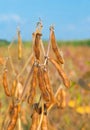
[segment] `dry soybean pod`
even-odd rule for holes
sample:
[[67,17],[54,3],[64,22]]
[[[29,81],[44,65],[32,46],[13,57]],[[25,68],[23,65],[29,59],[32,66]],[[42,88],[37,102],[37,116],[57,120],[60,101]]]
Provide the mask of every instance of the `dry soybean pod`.
[[13,111],[12,113],[14,106],[14,102],[10,102],[12,103],[9,105],[9,111],[8,109],[9,113],[9,116],[12,117]]
[[54,30],[51,26],[50,33],[50,37],[52,48],[59,63],[63,64],[64,62],[63,58],[62,57],[59,52],[56,41],[54,31]]
[[46,88],[43,75],[43,71],[41,67],[39,67],[38,70],[38,77],[39,87],[41,91],[41,93],[45,101],[49,101],[50,99],[50,97],[47,90],[46,89]]
[[32,123],[30,129],[31,130],[37,130],[38,126],[39,119],[39,115],[37,111],[35,109],[32,115]]
[[44,82],[45,82],[45,86],[50,96],[50,101],[53,102],[55,101],[53,90],[51,86],[48,74],[47,68],[44,68],[43,72]]
[[14,130],[14,128],[15,128],[18,117],[18,104],[16,107],[15,105],[13,109],[13,113],[11,119],[11,120],[7,128],[7,130]]
[[56,98],[58,102],[57,101],[57,106],[61,108],[65,108],[66,104],[66,94],[65,90],[61,88],[58,93]]
[[31,104],[32,104],[36,93],[37,79],[37,74],[38,70],[37,66],[34,66],[33,73],[31,81],[31,85],[30,92],[28,99],[28,103]]
[[66,74],[60,64],[58,64],[58,62],[56,60],[49,58],[50,62],[54,65],[57,70],[59,74],[62,78],[64,84],[68,89],[70,86],[70,82]]
[[5,69],[3,75],[3,84],[5,93],[7,96],[11,96],[11,95],[10,91],[8,87],[7,74],[7,69]]
[[34,49],[34,51],[36,59],[38,59],[39,61],[40,57],[40,40],[41,34],[40,33],[36,33],[35,36]]
[[22,42],[20,34],[20,30],[18,30],[18,58],[21,59],[22,57]]

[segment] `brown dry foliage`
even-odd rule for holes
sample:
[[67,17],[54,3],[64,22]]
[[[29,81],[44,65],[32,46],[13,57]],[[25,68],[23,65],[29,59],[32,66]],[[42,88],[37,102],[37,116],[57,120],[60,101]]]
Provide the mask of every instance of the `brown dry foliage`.
[[[54,94],[53,89],[50,82],[48,71],[48,60],[54,65],[63,81],[64,85],[68,88],[70,87],[70,82],[67,76],[62,67],[62,65],[64,62],[63,58],[62,57],[59,52],[56,41],[55,37],[54,30],[51,29],[50,36],[50,43],[48,47],[47,56],[43,63],[42,57],[40,57],[41,51],[40,49],[41,31],[37,29],[35,33],[33,33],[33,48],[34,56],[33,53],[30,60],[30,57],[27,63],[29,64],[30,63],[32,67],[31,68],[25,81],[22,80],[24,80],[23,75],[20,75],[14,78],[17,78],[13,81],[11,90],[9,92],[9,88],[7,78],[7,70],[4,71],[3,76],[3,84],[5,93],[7,96],[11,96],[11,99],[12,103],[9,109],[9,115],[10,121],[7,127],[7,125],[6,124],[7,130],[14,130],[15,127],[18,119],[18,113],[20,116],[21,108],[22,110],[21,105],[24,101],[27,101],[23,99],[28,97],[28,103],[34,107],[32,107],[33,111],[32,118],[32,122],[30,128],[30,130],[36,130],[40,128],[41,126],[41,130],[48,130],[51,126],[49,128],[48,122],[47,111],[49,111],[50,110],[52,106],[56,105],[61,108],[64,108],[66,105],[66,94],[64,90],[62,89],[56,91],[58,92],[57,96]],[[22,57],[22,42],[20,34],[20,31],[18,31],[18,58],[21,59]],[[40,97],[38,103],[35,103],[34,98],[36,95],[36,87],[39,86],[40,92],[41,90]],[[56,57],[56,60],[52,59],[53,58],[48,58],[49,51],[50,47],[50,44],[52,44],[52,48]],[[22,72],[19,73],[22,74],[23,70],[27,69],[27,64],[24,64],[26,65],[22,68]],[[29,95],[28,96],[28,92],[27,92],[29,89],[27,89],[29,83],[30,81],[30,88]],[[21,76],[21,79],[19,79],[20,77]],[[13,69],[15,68],[13,67],[12,67]],[[19,103],[18,104],[18,105],[15,104]],[[41,117],[41,119],[38,118]]]

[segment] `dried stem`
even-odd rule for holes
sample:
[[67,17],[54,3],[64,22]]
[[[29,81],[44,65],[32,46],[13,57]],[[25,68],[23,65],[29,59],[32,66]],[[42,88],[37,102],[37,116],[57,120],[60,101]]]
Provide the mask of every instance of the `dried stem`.
[[31,76],[33,70],[34,64],[33,65],[28,75],[24,85],[23,90],[21,97],[20,102],[22,102],[24,97],[25,97],[27,90],[27,86]]
[[19,114],[18,121],[18,130],[22,130],[21,121],[20,116]]
[[44,109],[44,102],[42,98],[42,111],[39,123],[37,130],[40,130],[41,124],[43,119]]
[[27,66],[31,60],[31,59],[33,55],[34,54],[31,54],[24,66],[20,73],[17,75],[17,81],[19,78],[25,70]]
[[16,75],[15,69],[13,65],[12,58],[11,59],[10,49],[13,43],[16,38],[16,34],[12,41],[8,47],[9,60],[12,68],[13,74]]
[[44,46],[42,40],[40,40],[41,47],[42,47],[43,54],[45,57],[45,51]]
[[[61,83],[55,94],[55,98],[56,98],[61,88],[63,87]],[[48,109],[48,114],[50,110],[53,106],[54,106],[55,102],[54,103],[50,105]]]

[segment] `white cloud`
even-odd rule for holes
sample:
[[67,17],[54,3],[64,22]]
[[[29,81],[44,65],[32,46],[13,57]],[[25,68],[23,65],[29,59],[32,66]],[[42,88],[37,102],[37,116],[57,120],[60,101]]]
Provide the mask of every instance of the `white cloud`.
[[0,14],[0,22],[11,22],[9,21],[17,22],[21,22],[22,21],[19,15],[15,14]]

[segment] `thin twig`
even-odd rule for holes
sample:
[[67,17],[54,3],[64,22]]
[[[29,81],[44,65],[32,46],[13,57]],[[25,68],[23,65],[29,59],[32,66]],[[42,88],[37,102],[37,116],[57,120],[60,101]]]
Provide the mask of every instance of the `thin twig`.
[[27,91],[27,86],[31,76],[33,70],[34,64],[33,64],[31,69],[28,75],[24,85],[23,90],[20,101],[21,103],[23,101],[23,97],[24,98]]
[[32,53],[31,55],[28,59],[20,73],[17,75],[17,78],[18,80],[21,75],[25,70],[31,59],[33,55]]
[[13,65],[12,59],[10,53],[10,49],[13,43],[16,38],[16,34],[12,41],[8,47],[8,51],[10,63],[14,74],[16,75],[15,69]]
[[48,58],[50,50],[51,44],[50,38],[51,36],[51,31],[50,33],[49,40],[48,47],[46,55],[46,58],[44,62],[44,65],[46,65]]
[[[50,41],[51,35],[51,30],[50,32],[49,41],[48,48],[46,56],[48,57],[49,55],[49,53],[51,45],[51,39]],[[53,26],[50,26],[50,30],[54,28]]]
[[48,57],[51,45],[50,38],[49,40],[48,47],[46,56]]

